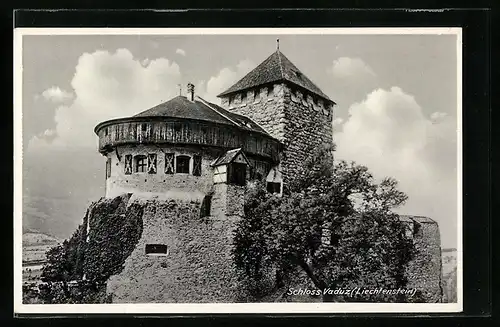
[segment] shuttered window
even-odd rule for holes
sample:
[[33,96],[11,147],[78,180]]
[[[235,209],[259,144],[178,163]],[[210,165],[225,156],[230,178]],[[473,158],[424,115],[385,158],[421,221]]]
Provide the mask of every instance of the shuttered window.
[[148,154],[148,173],[151,174],[156,174],[157,172],[157,155],[153,153],[152,154]]
[[174,157],[175,157],[174,153],[166,153],[165,156],[165,174],[174,174]]
[[125,155],[125,161],[124,172],[127,176],[128,175],[132,174],[132,155],[128,154],[130,155]]
[[196,176],[201,176],[201,161],[202,163],[201,156],[199,155],[194,155],[193,158],[193,175]]

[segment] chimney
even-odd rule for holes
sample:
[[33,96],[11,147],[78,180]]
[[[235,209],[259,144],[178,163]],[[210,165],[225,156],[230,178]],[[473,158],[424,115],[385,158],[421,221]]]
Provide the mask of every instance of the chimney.
[[193,103],[194,99],[194,85],[192,83],[188,83],[187,86],[187,92],[188,100],[192,101]]

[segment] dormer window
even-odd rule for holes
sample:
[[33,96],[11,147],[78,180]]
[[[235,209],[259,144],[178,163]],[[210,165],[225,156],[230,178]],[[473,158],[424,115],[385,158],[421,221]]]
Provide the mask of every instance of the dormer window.
[[176,173],[182,173],[189,174],[190,159],[192,159],[188,156],[184,155],[180,155],[176,157]]
[[246,183],[247,167],[250,166],[248,160],[240,148],[236,149],[230,150],[223,154],[213,162],[211,166],[214,167],[214,183],[223,183],[244,186]]

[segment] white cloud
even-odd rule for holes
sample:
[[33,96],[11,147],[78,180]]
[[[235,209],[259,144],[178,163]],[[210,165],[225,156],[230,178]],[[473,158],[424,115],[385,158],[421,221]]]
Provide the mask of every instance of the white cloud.
[[42,146],[51,146],[96,147],[97,138],[93,130],[98,123],[108,119],[130,116],[165,101],[177,95],[177,85],[180,80],[179,65],[164,58],[145,61],[135,60],[128,49],[120,49],[113,53],[105,51],[97,51],[93,53],[84,53],[79,58],[71,84],[74,90],[75,98],[71,104],[58,107],[55,114],[56,130],[57,137],[50,144],[45,142],[43,136],[33,138],[28,146],[28,151],[34,151]]
[[431,119],[431,120],[435,121],[439,121],[446,117],[447,117],[447,113],[441,112],[435,112],[433,113],[432,113],[430,117]]
[[359,78],[363,76],[368,77],[372,77],[376,76],[375,72],[360,58],[341,57],[333,61],[331,71],[335,77],[345,79],[355,78]]
[[57,133],[55,130],[51,129],[48,129],[44,131],[43,136],[48,137],[52,137],[58,134]]
[[426,215],[440,223],[443,242],[450,246],[456,246],[456,193],[456,123],[453,118],[442,116],[439,124],[425,117],[420,106],[413,97],[396,86],[388,90],[378,89],[372,92],[361,102],[353,104],[349,109],[349,117],[344,124],[342,131],[335,134],[337,149],[336,158],[355,161],[368,167],[378,179],[389,175],[399,180],[401,190],[408,194],[409,199],[402,212],[409,214]]
[[218,72],[216,76],[212,76],[207,82],[203,81],[199,82],[201,92],[199,93],[201,97],[209,101],[219,104],[220,100],[216,96],[231,86],[236,82],[243,77],[254,68],[257,66],[251,61],[247,59],[241,61],[233,68],[226,67],[222,69]]
[[73,94],[55,86],[51,86],[53,87],[46,89],[43,93],[42,91],[42,96],[47,100],[51,101],[55,103],[63,102],[67,100],[69,100],[73,98]]
[[181,56],[186,56],[186,54],[185,50],[179,48],[177,49],[176,50],[176,54],[183,55]]

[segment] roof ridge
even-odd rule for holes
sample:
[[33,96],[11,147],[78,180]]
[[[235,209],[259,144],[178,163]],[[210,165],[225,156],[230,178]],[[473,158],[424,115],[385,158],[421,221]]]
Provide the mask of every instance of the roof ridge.
[[196,98],[201,101],[204,105],[208,107],[221,116],[226,119],[230,121],[234,124],[239,127],[241,127],[241,124],[238,123],[234,121],[234,120],[223,114],[211,106],[210,103],[197,95],[196,94]]
[[277,51],[278,55],[278,60],[281,73],[281,75],[282,79],[286,79],[285,78],[282,65],[281,57],[281,53],[278,47]]

